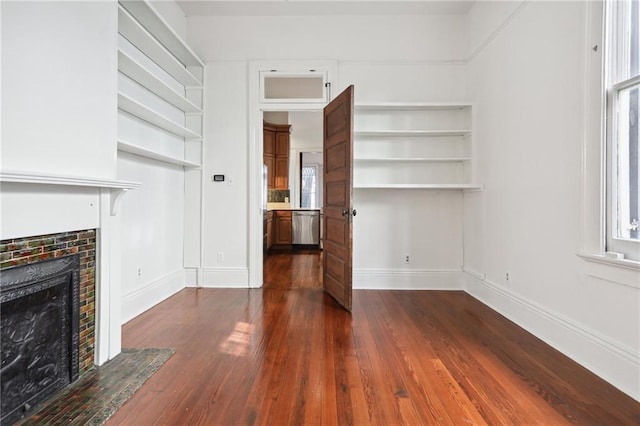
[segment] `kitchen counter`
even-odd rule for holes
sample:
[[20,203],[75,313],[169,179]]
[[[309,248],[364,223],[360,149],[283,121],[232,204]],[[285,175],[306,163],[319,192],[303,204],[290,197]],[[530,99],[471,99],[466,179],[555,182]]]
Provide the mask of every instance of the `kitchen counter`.
[[284,207],[269,207],[268,206],[267,211],[317,211],[321,212],[322,210],[323,209],[317,208],[304,208]]
[[299,208],[291,207],[291,204],[288,202],[268,202],[267,205],[267,211],[321,211],[321,208]]
[[318,208],[313,209],[311,208],[270,208],[272,209],[268,209],[268,211],[312,211],[316,211],[320,212],[322,210]]

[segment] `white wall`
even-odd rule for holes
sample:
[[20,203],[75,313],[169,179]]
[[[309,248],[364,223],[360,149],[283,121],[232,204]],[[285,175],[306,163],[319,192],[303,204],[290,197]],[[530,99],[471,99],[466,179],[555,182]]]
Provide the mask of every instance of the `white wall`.
[[638,271],[588,263],[577,256],[582,246],[583,143],[585,120],[585,58],[592,53],[587,35],[587,2],[534,2],[508,6],[478,1],[470,13],[472,57],[468,66],[469,96],[474,102],[474,136],[475,180],[485,184],[485,192],[465,197],[465,264],[470,272],[467,291],[634,397],[640,399],[640,300]]
[[[245,61],[207,62],[207,79],[205,83],[205,145],[204,172],[206,177],[204,187],[205,220],[203,233],[204,243],[204,286],[246,287],[248,279],[248,191],[248,178],[247,174],[248,156],[247,140],[249,127],[247,105],[247,65]],[[225,182],[212,182],[210,178],[214,174],[224,174],[226,178]]]
[[[248,243],[247,226],[249,215],[260,214],[247,211],[249,162],[248,83],[248,72],[250,60],[338,60],[338,84],[333,89],[335,95],[350,84],[355,84],[356,101],[464,101],[466,91],[464,57],[466,50],[465,19],[459,16],[333,16],[276,17],[188,17],[188,41],[208,64],[206,128],[207,152],[205,163],[206,175],[225,172],[235,178],[232,186],[207,183],[205,190],[205,286],[248,286]],[[441,194],[418,191],[393,193],[355,193],[355,205],[359,212],[354,229],[354,278],[356,286],[461,287],[462,193]],[[370,229],[388,229],[403,224],[398,233],[412,237],[399,243],[395,237],[384,232],[371,232]],[[401,256],[407,249],[414,255],[414,262],[408,267],[400,264]],[[400,267],[405,274],[399,283],[389,274]],[[440,215],[448,218],[444,223],[432,220],[420,220],[420,215],[432,219]],[[457,281],[442,276],[454,270],[458,270]],[[414,219],[402,223],[397,217]],[[219,261],[218,253],[224,253],[224,261]],[[382,249],[384,256],[376,255]]]
[[188,42],[206,60],[226,61],[231,60],[317,60],[384,61],[399,62],[417,60],[439,61],[460,60],[466,53],[465,16],[442,15],[436,16],[358,16],[254,16],[188,17]]
[[117,59],[114,47],[116,42],[117,6],[112,2],[2,2],[2,148],[1,165],[3,170],[10,170],[108,179],[116,177],[116,77]]

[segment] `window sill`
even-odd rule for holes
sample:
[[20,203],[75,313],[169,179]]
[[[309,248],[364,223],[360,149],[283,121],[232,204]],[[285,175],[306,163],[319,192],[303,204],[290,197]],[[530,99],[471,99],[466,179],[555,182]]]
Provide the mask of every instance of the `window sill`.
[[588,263],[586,271],[587,275],[613,283],[637,289],[640,289],[640,262],[634,260],[609,258],[601,254],[583,253],[576,254]]
[[640,271],[640,262],[632,260],[626,259],[620,259],[610,258],[600,254],[578,253],[578,256],[582,258],[587,261],[592,262],[610,265],[613,266],[631,269],[638,270]]

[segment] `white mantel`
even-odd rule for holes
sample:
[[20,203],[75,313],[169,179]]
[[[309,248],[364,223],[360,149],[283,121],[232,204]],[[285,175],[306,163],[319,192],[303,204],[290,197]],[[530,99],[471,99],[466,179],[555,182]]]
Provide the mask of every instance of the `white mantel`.
[[0,239],[16,238],[86,229],[97,229],[96,283],[95,364],[100,365],[116,356],[121,350],[121,311],[120,306],[121,292],[120,218],[117,214],[120,200],[127,191],[139,187],[140,183],[119,181],[13,171],[15,172],[0,172],[0,213],[2,217],[2,225],[0,229]]

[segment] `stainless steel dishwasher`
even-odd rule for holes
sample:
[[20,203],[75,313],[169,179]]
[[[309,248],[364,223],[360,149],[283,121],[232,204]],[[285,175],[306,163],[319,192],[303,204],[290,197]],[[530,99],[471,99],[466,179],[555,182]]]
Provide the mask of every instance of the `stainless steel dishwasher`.
[[317,210],[311,210],[307,211],[303,210],[292,210],[292,224],[293,238],[292,243],[295,245],[319,245],[320,232],[320,212]]

